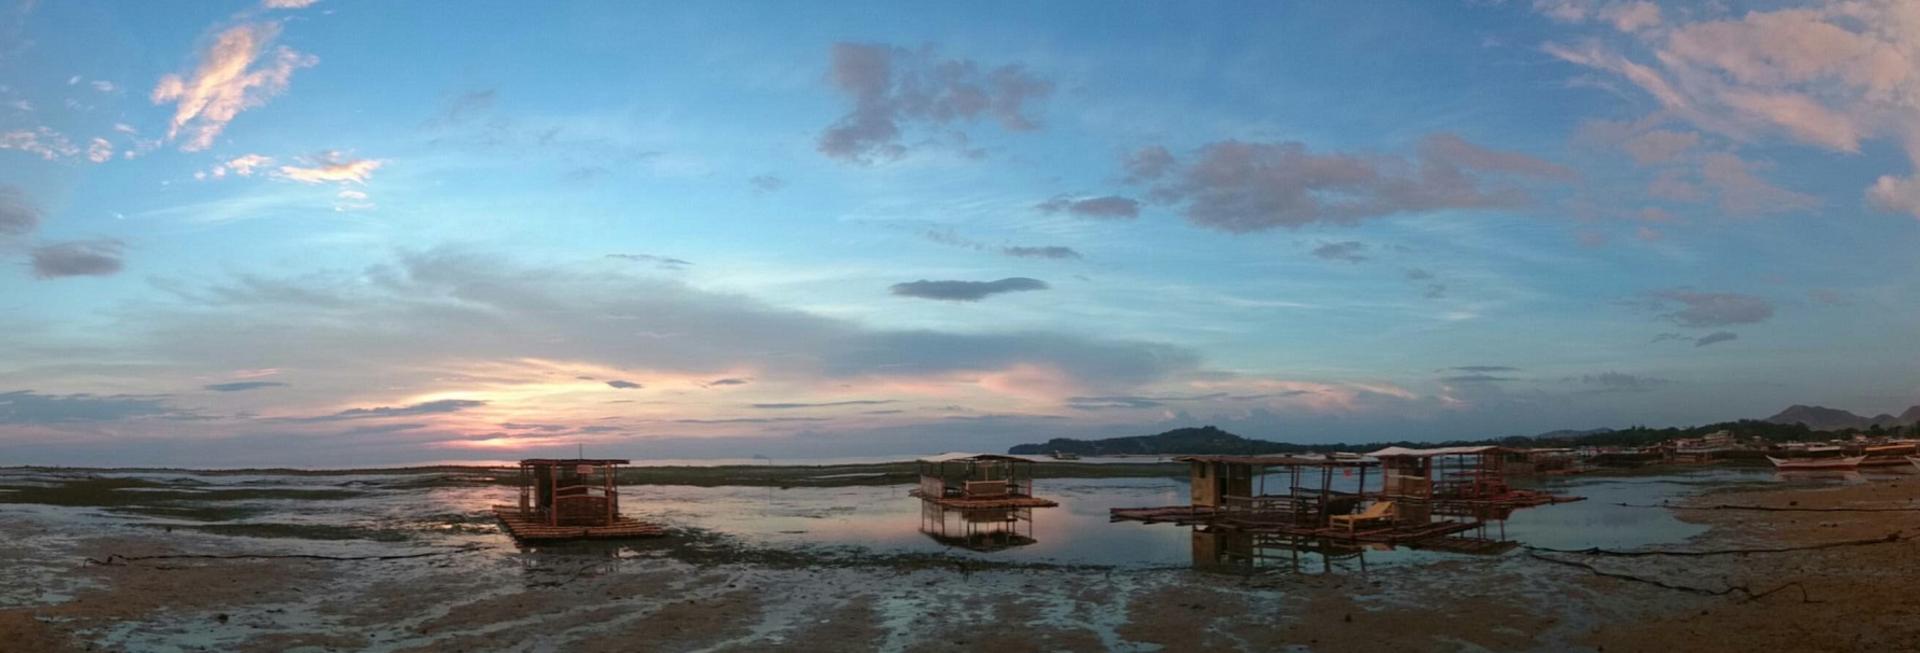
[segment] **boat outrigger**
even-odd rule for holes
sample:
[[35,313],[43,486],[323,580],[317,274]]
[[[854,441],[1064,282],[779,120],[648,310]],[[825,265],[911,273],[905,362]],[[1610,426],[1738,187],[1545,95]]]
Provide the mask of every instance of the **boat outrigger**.
[[1857,469],[1862,461],[1866,460],[1866,455],[1840,458],[1798,458],[1786,459],[1767,456],[1768,460],[1780,471],[1842,470]]

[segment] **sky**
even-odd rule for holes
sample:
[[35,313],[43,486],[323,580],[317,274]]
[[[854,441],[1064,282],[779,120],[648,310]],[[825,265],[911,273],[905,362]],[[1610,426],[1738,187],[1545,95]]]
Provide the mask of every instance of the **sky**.
[[1627,0],[1316,3],[507,3],[396,3],[329,0],[169,3],[9,1],[0,19],[0,465],[362,466],[587,453],[638,458],[815,458],[997,449],[1057,437],[1114,437],[1209,424],[1251,437],[1298,442],[1422,441],[1765,417],[1795,403],[1896,414],[1920,397],[1920,5],[1896,1],[1661,3]]

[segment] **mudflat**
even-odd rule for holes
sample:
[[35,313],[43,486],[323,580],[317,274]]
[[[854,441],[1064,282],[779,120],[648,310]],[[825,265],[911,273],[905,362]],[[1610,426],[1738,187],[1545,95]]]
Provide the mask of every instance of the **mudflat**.
[[[1920,576],[1912,534],[1920,531],[1920,477],[1890,476],[1864,482],[1723,487],[1643,510],[1672,514],[1706,529],[1680,542],[1632,549],[1709,555],[1610,555],[1520,548],[1497,555],[1438,555],[1374,564],[1341,559],[1221,570],[1178,565],[1121,566],[1002,560],[991,557],[770,546],[684,526],[657,540],[623,545],[518,548],[483,519],[456,509],[427,522],[382,518],[419,494],[445,491],[445,485],[370,479],[391,488],[373,499],[294,494],[324,489],[251,482],[228,510],[256,521],[202,513],[199,520],[128,523],[99,516],[217,508],[217,502],[166,499],[242,490],[117,482],[126,488],[60,503],[0,503],[0,566],[10,570],[8,586],[0,589],[0,637],[10,651],[546,651],[746,651],[782,647],[824,651],[1097,650],[1468,650],[1743,651],[1792,645],[1793,650],[1913,650],[1920,647],[1920,624],[1907,580]],[[483,505],[499,488],[481,483],[471,504]],[[1738,555],[1715,551],[1825,547]],[[50,498],[65,484],[35,481]],[[270,528],[256,520],[263,510],[278,514]]]

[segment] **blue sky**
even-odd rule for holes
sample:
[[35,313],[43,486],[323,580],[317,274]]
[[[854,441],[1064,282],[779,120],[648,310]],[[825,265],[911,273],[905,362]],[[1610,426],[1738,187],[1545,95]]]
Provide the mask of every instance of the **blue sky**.
[[264,3],[14,3],[0,19],[0,377],[0,456],[32,463],[364,464],[506,458],[581,445],[633,457],[882,455],[940,449],[990,449],[1057,436],[1104,437],[1210,423],[1251,436],[1297,441],[1432,439],[1763,417],[1796,402],[1876,413],[1919,403],[1919,212],[1920,11],[1899,3],[1668,5],[1639,1],[1240,4],[972,3],[963,6],[575,3],[552,7],[272,0]]

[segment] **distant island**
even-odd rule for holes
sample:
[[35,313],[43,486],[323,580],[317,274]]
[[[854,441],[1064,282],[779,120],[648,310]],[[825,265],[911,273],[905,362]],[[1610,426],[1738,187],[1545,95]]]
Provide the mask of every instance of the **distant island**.
[[1819,440],[1856,434],[1920,437],[1920,406],[1911,407],[1898,416],[1884,415],[1868,418],[1842,410],[1813,406],[1795,405],[1765,420],[1742,420],[1689,427],[1652,428],[1637,426],[1625,429],[1560,430],[1535,435],[1439,442],[1393,441],[1389,442],[1301,444],[1248,438],[1211,426],[1179,428],[1156,434],[1090,440],[1056,438],[1043,443],[1015,445],[1007,451],[1014,455],[1071,454],[1081,456],[1171,455],[1180,454],[1217,455],[1243,455],[1309,453],[1336,451],[1364,452],[1395,445],[1419,447],[1489,445],[1521,447],[1568,447],[1591,446],[1633,447],[1648,446],[1676,438],[1696,437],[1725,430],[1739,437],[1757,437],[1777,442]]

